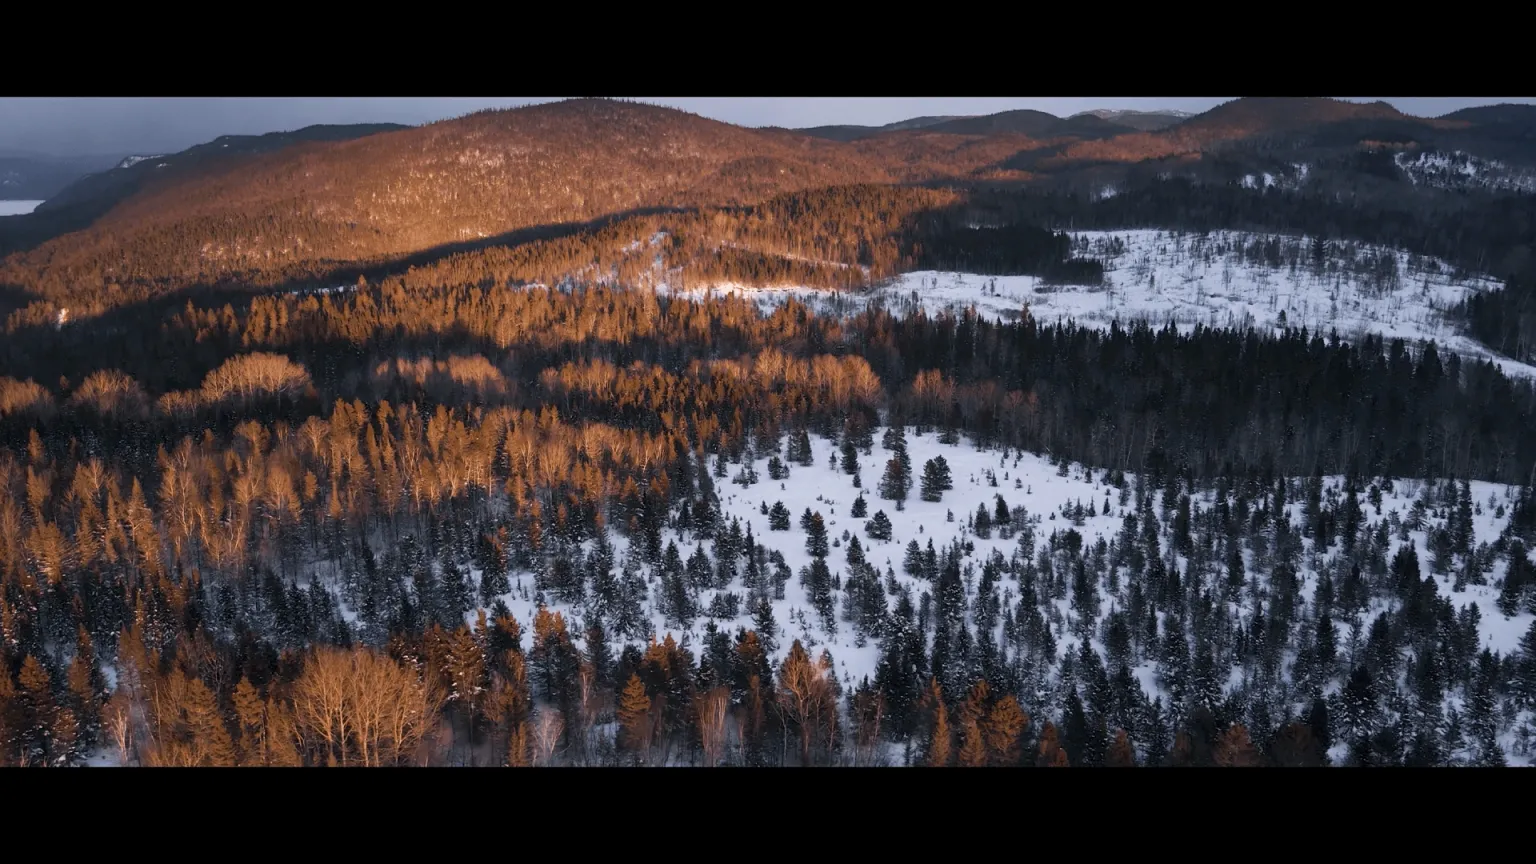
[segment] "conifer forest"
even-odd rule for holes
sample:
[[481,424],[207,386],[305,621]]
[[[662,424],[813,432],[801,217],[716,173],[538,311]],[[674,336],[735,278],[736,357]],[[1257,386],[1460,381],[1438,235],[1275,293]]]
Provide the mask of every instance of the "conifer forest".
[[1149,131],[1076,118],[880,131],[747,129],[637,102],[578,100],[430,124],[293,135],[226,155],[195,150],[85,178],[33,214],[0,218],[0,766],[1214,767],[1523,766],[1536,759],[1536,238],[1536,156],[1505,114],[1430,120],[1333,100],[1241,100]]

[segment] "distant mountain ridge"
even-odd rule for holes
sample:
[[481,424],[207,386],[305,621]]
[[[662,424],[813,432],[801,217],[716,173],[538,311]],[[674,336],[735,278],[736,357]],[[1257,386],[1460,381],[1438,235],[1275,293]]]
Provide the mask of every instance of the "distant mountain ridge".
[[383,132],[403,130],[410,126],[387,124],[315,125],[296,130],[253,135],[227,135],[173,154],[163,155],[134,155],[123,158],[110,170],[82,178],[48,199],[38,208],[45,213],[89,203],[99,207],[109,202],[113,204],[136,191],[157,172],[174,168],[173,175],[187,169],[202,167],[215,161],[273,152],[298,143],[326,141],[343,141]]
[[979,135],[1018,133],[1034,138],[1073,137],[1100,137],[1132,131],[1149,131],[1168,127],[1195,115],[1179,111],[1147,111],[1098,109],[1061,117],[1028,108],[985,115],[928,116],[918,117],[878,126],[856,125],[832,125],[789,130],[805,135],[839,141],[853,141],[889,133],[916,130],[954,134]]
[[[318,127],[266,136],[227,136],[177,154],[139,161],[80,180],[28,216],[10,218],[0,228],[0,241],[22,250],[0,262],[0,283],[34,298],[65,299],[83,315],[89,302],[116,303],[195,285],[256,285],[311,278],[359,263],[382,266],[469,245],[514,245],[541,231],[582,230],[598,221],[657,210],[749,206],[786,193],[862,184],[1053,184],[1094,196],[1136,177],[1182,176],[1199,182],[1261,189],[1327,183],[1355,193],[1441,195],[1454,192],[1439,165],[1472,165],[1485,173],[1520,169],[1534,154],[1528,113],[1519,106],[1490,106],[1432,119],[1406,115],[1386,103],[1359,104],[1329,98],[1241,98],[1185,119],[1172,112],[1095,111],[1064,118],[1028,109],[974,117],[921,117],[879,127],[745,128],[664,107],[614,100],[579,99],[480,113],[419,127],[379,126]],[[1519,194],[1521,175],[1476,184],[1476,194]],[[1421,159],[1417,154],[1443,151],[1471,156]],[[36,241],[5,236],[13,224]],[[1147,132],[1131,124],[1170,123]]]
[[1175,125],[1195,115],[1190,112],[1171,110],[1145,111],[1124,109],[1096,109],[1076,114],[1071,117],[1093,116],[1117,125],[1129,127],[1138,131],[1155,131]]

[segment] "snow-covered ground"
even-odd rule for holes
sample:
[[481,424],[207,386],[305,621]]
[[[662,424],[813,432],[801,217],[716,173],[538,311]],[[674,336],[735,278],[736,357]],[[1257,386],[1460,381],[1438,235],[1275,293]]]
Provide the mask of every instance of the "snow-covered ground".
[[[1453,311],[1467,296],[1501,287],[1496,280],[1460,273],[1446,263],[1396,250],[1349,243],[1329,242],[1320,267],[1314,263],[1310,238],[1222,231],[1203,235],[1150,230],[1074,233],[1074,255],[1105,262],[1104,285],[1053,285],[1033,276],[990,276],[957,272],[921,271],[904,274],[859,294],[792,287],[756,288],[734,285],[690,287],[689,295],[740,293],[754,298],[767,309],[793,297],[822,313],[856,313],[875,302],[898,314],[920,308],[930,313],[974,307],[980,315],[1014,321],[1026,310],[1039,323],[1074,322],[1081,326],[1108,329],[1112,322],[1174,325],[1185,332],[1196,327],[1306,328],[1323,336],[1334,330],[1345,340],[1369,333],[1414,344],[1433,339],[1442,350],[1497,364],[1506,374],[1536,378],[1536,368],[1493,353],[1468,335]],[[1275,255],[1256,255],[1267,243]]]
[[[943,444],[935,433],[919,436],[908,428],[906,439],[915,485],[901,510],[875,493],[884,465],[893,454],[881,445],[883,430],[875,429],[870,453],[859,452],[861,487],[834,463],[840,452],[835,442],[811,436],[812,465],[791,464],[787,480],[769,480],[766,453],[749,462],[759,478],[749,486],[733,481],[748,462],[728,464],[728,477],[715,479],[725,526],[735,519],[771,552],[780,552],[793,573],[781,599],[773,601],[775,667],[798,638],[813,656],[829,650],[845,692],[875,673],[881,647],[874,641],[861,642],[850,623],[841,620],[843,590],[833,591],[839,619],[832,633],[821,624],[798,574],[812,561],[799,520],[806,508],[823,515],[832,547],[826,562],[838,581],[846,579],[848,538],[857,535],[870,565],[911,592],[914,602],[935,586],[904,572],[903,559],[909,540],[941,551],[957,540],[975,546],[961,566],[969,605],[973,601],[980,564],[997,551],[1006,559],[1021,555],[1019,537],[980,539],[968,524],[980,504],[993,511],[997,496],[1028,513],[1036,550],[1048,548],[1050,535],[1072,529],[1082,534],[1084,552],[1100,541],[1114,541],[1132,507],[1103,471],[1077,464],[1060,466],[1037,454],[977,448],[962,437],[957,444]],[[1505,618],[1495,604],[1506,563],[1498,559],[1482,584],[1456,590],[1451,575],[1436,576],[1438,590],[1458,610],[1471,604],[1479,612],[1479,643],[1503,657],[1515,653],[1534,616],[1526,612]],[[1388,560],[1401,544],[1397,526],[1409,513],[1425,484],[1400,478],[1383,491],[1379,507],[1361,494],[1363,519],[1371,531],[1384,522],[1391,527]],[[1517,489],[1499,484],[1472,482],[1474,546],[1491,542],[1504,530]],[[650,591],[645,608],[658,639],[670,634],[699,657],[714,589],[701,592],[699,617],[686,629],[669,624],[657,605],[659,579],[641,564]],[[1299,567],[1301,606],[1297,613],[1298,627],[1315,626],[1314,596],[1320,573],[1328,570],[1338,547],[1320,551],[1303,539]],[[1070,600],[1045,600],[1043,611],[1061,658],[1079,647]],[[509,577],[513,589],[501,597],[529,635],[537,604],[531,572],[513,572]],[[953,486],[937,503],[920,501],[918,485],[924,463],[937,455],[948,461]],[[1427,574],[1430,565],[1429,532],[1445,523],[1445,512],[1431,506],[1422,529],[1407,533]],[[713,621],[723,633],[754,627],[748,593],[740,576],[728,589],[744,599],[738,617]],[[1143,662],[1131,670],[1149,697],[1169,698],[1154,662]],[[551,600],[547,607],[565,615],[577,644],[582,645],[584,610]],[[762,510],[781,501],[790,512],[790,531],[772,531]],[[870,539],[865,523],[883,511],[893,524],[891,541]],[[1511,765],[1531,765],[1512,730],[1501,739]],[[685,531],[667,530],[662,542],[675,541],[685,560],[700,542]],[[1116,596],[1101,582],[1100,622],[1112,608],[1126,608],[1125,590]],[[1341,669],[1348,668],[1350,654],[1348,621],[1336,621]],[[1294,491],[1287,497],[1290,522],[1299,530],[1304,517],[1304,496]],[[1005,575],[1000,586],[1005,608],[1018,603],[1017,584]],[[1246,624],[1249,602],[1246,597],[1228,605],[1227,615]],[[619,566],[627,559],[629,544],[621,535],[610,534]],[[1324,477],[1324,501],[1340,496],[1341,477]],[[1360,619],[1365,626],[1392,605],[1377,599]],[[849,508],[861,493],[868,504],[866,518],[852,518]],[[314,572],[334,591],[334,569],[322,564]],[[1197,513],[1212,506],[1209,492],[1191,496]],[[1240,686],[1241,668],[1231,667],[1227,690]],[[92,759],[93,766],[117,764],[109,753]],[[1446,697],[1446,706],[1461,709],[1460,693]],[[1160,494],[1153,495],[1155,510],[1166,525]],[[1331,750],[1336,764],[1346,756],[1343,743]],[[1510,727],[1536,722],[1526,711]],[[610,632],[615,656],[625,641]],[[1337,676],[1325,691],[1337,694],[1342,682]],[[343,615],[355,623],[357,615],[342,602]],[[1107,649],[1096,636],[1092,646],[1104,657]],[[1186,573],[1188,561],[1179,555],[1178,569]],[[1070,512],[1078,504],[1096,515]],[[470,612],[465,622],[473,627],[477,613]],[[482,574],[470,569],[476,586]],[[1305,704],[1293,705],[1298,717]]]
[[1426,151],[1417,153],[1401,152],[1394,154],[1394,162],[1413,183],[1454,189],[1479,188],[1507,191],[1536,192],[1536,172],[1514,168],[1496,160],[1488,160],[1460,151]]
[[[806,508],[823,515],[833,545],[826,563],[839,580],[847,578],[846,536],[858,535],[867,562],[911,590],[914,601],[933,586],[903,571],[905,546],[911,540],[941,550],[957,539],[975,544],[966,561],[967,592],[974,598],[974,581],[982,563],[996,550],[1007,559],[1019,552],[1019,539],[980,539],[966,525],[980,504],[994,510],[996,496],[1002,495],[1009,507],[1024,507],[1034,521],[1035,548],[1044,548],[1051,533],[1073,528],[1083,536],[1085,551],[1099,539],[1114,540],[1129,508],[1120,504],[1120,490],[1104,481],[1106,473],[1073,463],[1064,473],[1040,455],[977,449],[963,439],[956,445],[941,444],[936,434],[906,436],[916,484],[927,459],[942,455],[950,466],[954,486],[938,503],[921,502],[916,485],[901,511],[875,493],[889,453],[881,444],[881,430],[875,430],[872,454],[859,454],[862,489],[854,489],[852,477],[829,463],[839,452],[834,442],[812,437],[813,466],[791,465],[791,476],[781,482],[768,479],[766,455],[753,463],[760,480],[749,486],[716,479],[725,525],[734,518],[771,552],[779,551],[795,575],[785,586],[785,597],[772,603],[777,627],[775,665],[797,638],[813,656],[830,650],[839,680],[846,689],[875,674],[881,646],[873,640],[860,645],[852,625],[840,620],[834,633],[825,632],[798,575],[812,561],[798,520]],[[1458,610],[1469,603],[1480,611],[1480,643],[1501,656],[1514,653],[1533,616],[1525,612],[1505,619],[1495,604],[1505,565],[1501,560],[1487,576],[1487,584],[1454,591],[1452,576],[1437,577],[1440,590]],[[1477,507],[1474,544],[1493,541],[1503,529],[1517,490],[1501,485],[1473,481],[1470,494]],[[1398,480],[1384,496],[1379,510],[1360,497],[1366,520],[1371,525],[1407,516],[1423,483]],[[649,618],[659,638],[669,633],[698,655],[709,619],[704,613],[687,629],[669,625],[655,603],[658,581],[650,576]],[[502,598],[526,628],[536,610],[532,573],[512,574],[513,591]],[[1046,613],[1061,656],[1077,648],[1070,600],[1060,600]],[[1320,570],[1338,547],[1314,557],[1306,540],[1300,573],[1307,621]],[[714,622],[724,632],[753,627],[747,592],[739,579],[729,589],[743,598],[740,616]],[[1444,522],[1431,512],[1424,530],[1409,533],[1426,573],[1431,559],[1427,530]],[[1153,663],[1144,663],[1132,670],[1150,696],[1167,698]],[[782,501],[792,517],[790,531],[771,531],[762,509]],[[890,542],[869,539],[865,522],[882,510],[894,526]],[[668,531],[663,541],[674,540],[685,560],[699,542],[684,532]],[[1074,522],[1063,513],[1063,508],[1092,503],[1097,515]],[[1301,524],[1304,506],[1301,495],[1291,495],[1288,512],[1295,527]],[[862,491],[869,509],[865,518],[851,518],[849,509]],[[550,602],[549,608],[579,622],[582,610]],[[1126,599],[1103,591],[1101,616]],[[1513,735],[1504,740],[1513,765],[1530,761],[1513,750]],[[1362,619],[1366,626],[1389,606],[1378,601]],[[1325,495],[1338,494],[1342,478],[1325,478]],[[1340,654],[1346,657],[1347,625],[1338,622]],[[616,560],[623,562],[628,543],[615,535]],[[1005,579],[1002,588],[1017,602],[1017,586]],[[1210,495],[1194,495],[1194,506],[1207,509]],[[706,589],[699,599],[704,610],[717,591]],[[1236,618],[1248,611],[1244,602],[1228,610]],[[836,591],[835,606],[841,612],[843,591]],[[1238,684],[1240,670],[1233,668],[1230,686]],[[728,470],[733,477],[743,466],[731,463]],[[1106,648],[1095,638],[1094,647],[1103,655]],[[1336,680],[1328,689],[1335,693],[1342,682]]]
[[40,200],[0,200],[0,216],[8,216],[29,214],[35,210],[37,206],[44,202]]
[[[1536,379],[1536,367],[1496,354],[1468,335],[1454,311],[1468,296],[1502,287],[1497,280],[1461,272],[1442,261],[1382,247],[1329,241],[1320,260],[1314,258],[1311,238],[1238,232],[1189,233],[1139,229],[1072,233],[1075,256],[1103,261],[1106,275],[1102,285],[1054,285],[1034,276],[994,276],[945,271],[912,271],[861,291],[836,291],[792,285],[762,287],[731,283],[674,285],[676,274],[663,271],[659,252],[636,288],[695,298],[734,295],[750,298],[767,312],[793,298],[822,315],[855,315],[876,304],[899,316],[920,308],[929,314],[974,308],[980,315],[1009,322],[1027,313],[1040,324],[1073,322],[1081,326],[1108,330],[1112,322],[1175,326],[1186,333],[1196,327],[1280,329],[1302,327],[1325,336],[1334,331],[1345,341],[1367,334],[1404,339],[1411,347],[1433,339],[1441,350],[1469,359],[1490,360],[1509,375]],[[590,267],[568,277],[612,283],[616,274],[600,274]],[[356,286],[343,286],[294,293],[346,292]],[[665,232],[652,236],[647,245],[656,247]],[[639,253],[638,240],[626,251]]]
[[[164,158],[163,154],[157,155],[137,155],[125,157],[116,167],[119,169],[124,169],[129,168],[141,162],[156,159]],[[227,144],[222,146],[228,147]]]

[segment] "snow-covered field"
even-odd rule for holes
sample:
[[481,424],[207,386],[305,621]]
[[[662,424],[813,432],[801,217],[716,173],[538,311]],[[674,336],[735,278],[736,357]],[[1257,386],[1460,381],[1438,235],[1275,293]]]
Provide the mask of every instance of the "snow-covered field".
[[860,295],[789,287],[763,289],[731,285],[689,289],[688,295],[741,293],[770,308],[793,296],[822,313],[855,312],[878,302],[897,315],[920,307],[930,313],[974,307],[980,315],[1015,321],[1025,310],[1040,323],[1074,322],[1081,326],[1108,329],[1112,322],[1171,324],[1186,332],[1198,325],[1215,328],[1250,327],[1260,328],[1301,327],[1325,335],[1334,330],[1345,340],[1369,333],[1414,343],[1429,340],[1468,359],[1490,359],[1508,374],[1536,378],[1536,368],[1491,352],[1467,334],[1453,313],[1456,306],[1473,294],[1501,287],[1496,280],[1459,273],[1443,262],[1385,248],[1330,242],[1318,267],[1308,238],[1221,232],[1201,235],[1152,230],[1073,233],[1075,256],[1103,260],[1107,272],[1103,286],[1051,285],[1033,276],[990,276],[954,272],[922,271],[903,274]]
[[29,214],[35,210],[37,206],[44,202],[40,200],[0,200],[0,216],[8,216]]
[[[716,479],[725,525],[735,519],[771,552],[779,551],[795,575],[785,586],[785,596],[772,604],[778,629],[774,662],[782,659],[796,638],[815,656],[825,649],[831,653],[839,680],[846,689],[875,674],[881,646],[872,640],[861,644],[851,625],[840,620],[834,633],[824,630],[798,575],[812,561],[798,520],[806,508],[823,515],[833,545],[826,563],[839,580],[847,577],[847,537],[857,535],[867,559],[883,576],[909,589],[914,603],[934,586],[903,571],[904,550],[910,540],[942,550],[956,539],[975,544],[964,566],[967,595],[974,601],[976,576],[982,563],[996,551],[1007,559],[1021,553],[1019,539],[980,539],[967,525],[980,504],[992,510],[1000,494],[1010,508],[1024,507],[1031,516],[1035,548],[1046,548],[1051,534],[1073,528],[1083,536],[1085,551],[1099,540],[1114,541],[1130,508],[1121,504],[1120,490],[1105,482],[1105,472],[1073,464],[1063,472],[1044,457],[1026,453],[976,449],[962,438],[958,445],[942,445],[935,434],[906,436],[915,484],[927,459],[942,455],[951,468],[953,487],[938,504],[920,501],[916,484],[902,511],[875,493],[889,453],[881,444],[881,430],[875,430],[872,453],[859,455],[863,489],[855,489],[852,477],[828,463],[840,452],[834,442],[812,437],[814,466],[792,465],[788,480],[768,480],[766,454],[753,463],[760,480],[749,486]],[[1533,616],[1525,612],[1506,619],[1495,604],[1505,564],[1500,560],[1487,575],[1487,584],[1454,591],[1452,576],[1436,577],[1440,591],[1458,610],[1471,603],[1480,612],[1480,643],[1504,657],[1515,651]],[[1473,481],[1470,492],[1476,507],[1474,545],[1493,541],[1506,524],[1515,488]],[[1407,517],[1423,483],[1398,480],[1377,509],[1361,496],[1361,504],[1370,527]],[[658,637],[670,633],[698,656],[709,617],[704,613],[687,629],[669,625],[656,606],[658,579],[650,574],[649,615]],[[1306,622],[1316,620],[1310,604],[1321,573],[1338,550],[1313,550],[1305,540],[1300,575],[1305,607],[1298,617]],[[1077,648],[1070,599],[1062,599],[1045,611],[1061,657]],[[502,599],[526,627],[536,610],[532,573],[512,574],[513,590]],[[1148,694],[1168,700],[1154,663],[1146,662],[1132,670]],[[1409,532],[1426,573],[1429,568],[1428,530],[1444,522],[1431,513],[1424,530]],[[771,531],[762,509],[782,501],[792,517],[790,531]],[[882,510],[894,526],[890,542],[869,539],[865,522]],[[753,626],[750,607],[744,601],[738,618],[714,621],[726,633]],[[682,531],[669,531],[662,541],[675,540],[685,560],[699,541]],[[1118,597],[1101,586],[1101,614],[1127,605],[1123,590]],[[1291,494],[1288,510],[1293,526],[1302,524],[1303,496]],[[1091,503],[1097,515],[1071,521],[1063,509]],[[1503,739],[1511,764],[1528,764],[1528,758],[1515,750],[1513,732]],[[1018,603],[1017,585],[1005,577],[1002,587],[1005,608]],[[850,508],[862,491],[868,506],[867,518],[852,518]],[[1337,622],[1341,656],[1347,669],[1347,623]],[[578,621],[583,610],[551,602],[548,607]],[[1229,615],[1246,621],[1247,600],[1229,605]],[[1389,606],[1379,601],[1361,619],[1366,626]],[[1325,478],[1325,497],[1339,494],[1341,478]],[[617,561],[623,562],[628,545],[622,537],[614,537]],[[1196,508],[1209,508],[1210,494],[1193,495]],[[728,589],[746,600],[750,595],[739,580]],[[706,589],[700,597],[702,611],[717,591]],[[1240,683],[1241,669],[1233,667],[1228,689]],[[834,593],[836,609],[842,610],[843,591]],[[1336,693],[1343,682],[1335,679],[1326,692]],[[1336,761],[1345,756],[1342,743],[1333,751]],[[731,463],[728,470],[734,477],[744,466]],[[1096,637],[1092,644],[1103,655],[1106,647]],[[1460,696],[1449,696],[1446,705],[1459,706]]]
[[1452,189],[1482,188],[1508,191],[1529,192],[1536,191],[1536,173],[1526,169],[1513,168],[1497,160],[1488,160],[1460,151],[1428,151],[1416,153],[1402,152],[1394,154],[1394,162],[1413,183]]

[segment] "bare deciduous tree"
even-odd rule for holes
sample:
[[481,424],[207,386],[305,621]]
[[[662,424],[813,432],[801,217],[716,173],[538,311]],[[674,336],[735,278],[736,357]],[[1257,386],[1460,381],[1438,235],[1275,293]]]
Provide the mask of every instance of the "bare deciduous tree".
[[129,760],[130,726],[132,706],[124,691],[119,690],[108,702],[103,713],[103,725],[113,746],[117,752],[121,763],[127,765]]
[[539,711],[536,716],[533,731],[534,745],[536,750],[538,765],[551,766],[555,750],[564,730],[564,722],[557,710],[545,708]]
[[313,654],[295,685],[293,698],[298,733],[311,746],[321,748],[334,763],[370,766],[400,764],[411,758],[436,723],[443,696],[427,686],[416,672],[370,650],[350,651],[325,647]]
[[788,655],[780,666],[777,695],[777,708],[788,724],[793,724],[800,736],[800,757],[802,766],[810,766],[813,743],[836,710],[836,700],[826,666],[811,660],[799,640],[795,640]]
[[715,687],[698,698],[696,702],[701,743],[704,753],[706,766],[713,767],[718,764],[724,752],[727,734],[727,720],[729,708],[729,689],[724,687]]

